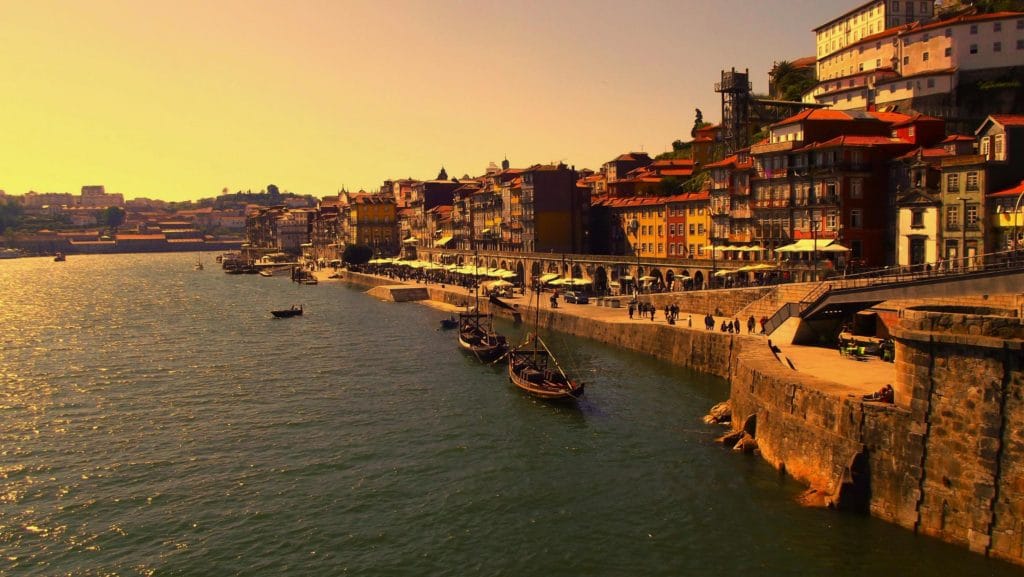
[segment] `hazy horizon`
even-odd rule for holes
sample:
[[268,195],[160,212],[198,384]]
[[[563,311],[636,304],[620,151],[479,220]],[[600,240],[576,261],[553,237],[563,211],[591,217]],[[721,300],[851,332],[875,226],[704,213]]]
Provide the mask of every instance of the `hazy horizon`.
[[0,34],[9,55],[5,74],[0,77],[0,109],[10,112],[0,142],[0,191],[78,192],[83,185],[101,184],[127,198],[147,197],[172,201],[214,197],[224,189],[257,191],[272,183],[294,193],[327,196],[341,188],[374,190],[387,178],[433,179],[442,165],[451,177],[476,174],[507,157],[514,167],[556,161],[592,169],[626,151],[665,152],[675,139],[688,139],[697,107],[707,121],[718,122],[721,104],[713,88],[723,68],[749,69],[755,92],[767,91],[767,73],[773,62],[814,55],[812,28],[860,4],[854,1],[641,1],[469,2],[243,1],[125,2],[102,0],[93,2],[4,2]]

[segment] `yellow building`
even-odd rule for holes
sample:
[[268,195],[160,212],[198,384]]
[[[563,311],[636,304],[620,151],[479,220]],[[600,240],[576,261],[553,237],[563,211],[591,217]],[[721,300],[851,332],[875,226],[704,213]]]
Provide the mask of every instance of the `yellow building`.
[[710,196],[708,190],[695,193],[689,193],[678,201],[685,207],[685,242],[689,258],[702,259],[711,259],[712,255],[710,239],[711,220],[710,203]]
[[349,242],[355,244],[364,244],[373,248],[381,254],[389,254],[396,253],[398,249],[396,211],[395,199],[389,195],[361,193],[356,195],[349,200],[350,235]]

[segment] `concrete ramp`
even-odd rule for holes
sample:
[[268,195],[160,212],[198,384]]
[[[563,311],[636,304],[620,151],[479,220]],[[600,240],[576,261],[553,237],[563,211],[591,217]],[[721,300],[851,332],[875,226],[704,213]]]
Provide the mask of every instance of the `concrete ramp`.
[[792,344],[797,341],[803,327],[803,319],[796,317],[790,317],[779,326],[776,330],[771,333],[770,337],[772,341],[778,344]]
[[426,286],[393,285],[382,285],[371,289],[366,293],[383,301],[400,302],[405,302],[425,300],[429,300],[429,293]]

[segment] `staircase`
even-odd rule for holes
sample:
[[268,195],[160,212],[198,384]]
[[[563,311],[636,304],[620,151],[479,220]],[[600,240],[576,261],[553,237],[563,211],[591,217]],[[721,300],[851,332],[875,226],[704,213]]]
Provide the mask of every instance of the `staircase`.
[[803,301],[814,289],[818,287],[818,283],[800,283],[796,284],[777,285],[771,292],[740,310],[735,316],[741,319],[745,319],[752,315],[757,320],[763,317],[770,318],[777,313],[782,306],[787,303],[794,303]]

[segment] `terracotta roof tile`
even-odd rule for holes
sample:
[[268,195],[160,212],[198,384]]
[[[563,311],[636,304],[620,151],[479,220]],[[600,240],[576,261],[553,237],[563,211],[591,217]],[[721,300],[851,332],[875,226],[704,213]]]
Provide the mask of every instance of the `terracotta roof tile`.
[[1014,187],[1003,191],[999,191],[986,196],[990,198],[1015,197],[1021,195],[1024,191],[1024,181],[1021,181],[1021,183]]

